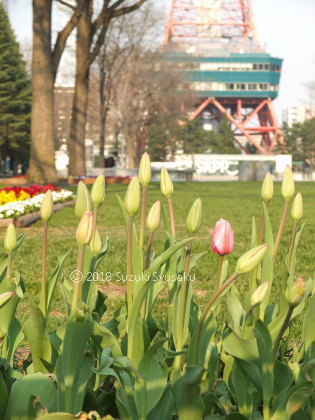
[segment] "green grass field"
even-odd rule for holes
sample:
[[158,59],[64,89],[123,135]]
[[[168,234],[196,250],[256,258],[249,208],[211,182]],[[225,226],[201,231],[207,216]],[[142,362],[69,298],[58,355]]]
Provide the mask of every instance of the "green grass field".
[[[258,227],[261,215],[260,183],[212,182],[214,183],[175,183],[173,201],[175,210],[177,239],[186,238],[185,223],[187,213],[195,198],[201,197],[203,205],[203,220],[202,227],[194,241],[193,252],[209,251],[199,263],[194,273],[196,277],[193,287],[198,301],[202,304],[211,294],[217,273],[218,256],[212,252],[210,231],[218,219],[223,218],[229,221],[234,229],[235,239],[234,251],[229,257],[231,271],[239,256],[250,247],[250,243],[252,216],[255,216]],[[101,268],[105,272],[110,272],[116,279],[115,272],[125,273],[126,237],[121,214],[116,197],[118,193],[123,199],[126,185],[107,185],[106,199],[99,212],[98,227],[102,236],[109,235],[109,250]],[[21,271],[27,287],[26,299],[19,305],[18,313],[21,320],[26,319],[29,313],[28,294],[38,301],[41,271],[41,243],[42,221],[27,228],[19,229],[19,233],[26,230],[27,235],[14,263],[13,269]],[[56,213],[50,223],[48,258],[48,271],[52,273],[58,257],[71,248],[71,253],[65,265],[64,275],[69,279],[71,271],[75,270],[77,249],[75,239],[77,221],[74,216],[74,210],[72,206]],[[315,191],[313,183],[298,183],[295,189],[303,194],[305,227],[302,235],[298,253],[297,273],[308,277],[314,275],[314,266],[315,208],[314,203]],[[108,316],[123,302],[124,285],[120,282],[113,281],[100,283],[100,287],[108,294]],[[283,200],[280,194],[280,183],[276,183],[273,201],[268,206],[275,233],[283,210]],[[275,279],[278,278],[281,257],[288,249],[292,224],[289,217],[275,268]],[[51,327],[64,318],[64,307],[61,294],[57,292],[51,319]],[[165,199],[160,195],[159,184],[154,183],[149,186],[149,205],[159,198],[163,204],[167,209]],[[165,237],[162,222],[154,240],[154,249],[159,253],[163,248]],[[163,316],[164,299],[160,298],[155,311],[159,318]],[[237,280],[241,290],[246,290],[247,278]],[[296,334],[298,334],[299,324],[296,320]],[[1,230],[1,241],[4,235],[4,229]],[[278,293],[276,285],[273,293]]]

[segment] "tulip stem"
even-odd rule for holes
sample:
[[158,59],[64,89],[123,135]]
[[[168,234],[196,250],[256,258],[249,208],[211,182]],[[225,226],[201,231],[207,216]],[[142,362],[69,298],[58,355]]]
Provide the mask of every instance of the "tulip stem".
[[268,400],[269,401],[264,401],[263,406],[263,420],[269,420],[270,418],[270,409],[269,404],[270,406],[270,401]]
[[12,269],[12,253],[8,254],[7,270],[7,278],[10,278],[11,277]]
[[[192,240],[187,244],[184,265],[183,276],[181,284],[180,297],[179,308],[178,331],[177,342],[177,346],[176,350],[181,352],[183,345],[183,335],[185,319],[187,295],[187,279],[186,277],[189,273],[189,265],[192,248]],[[177,355],[175,359],[175,363],[174,365],[176,370],[180,371],[181,355]],[[186,315],[189,317],[189,314]]]
[[256,306],[250,306],[249,310],[246,312],[245,319],[245,325],[246,323],[246,322],[253,311],[255,307]]
[[173,208],[172,199],[170,198],[168,198],[169,213],[170,215],[171,229],[173,237],[175,238],[176,234],[175,229],[175,223],[174,212]]
[[40,304],[40,308],[44,316],[46,316],[46,312],[47,308],[46,309],[47,302],[46,304],[47,296],[47,277],[46,279],[47,273],[47,250],[48,228],[48,222],[46,221],[44,222],[43,233],[43,240],[42,261],[42,278],[41,287]]
[[85,249],[85,245],[79,247],[77,260],[77,264],[76,271],[77,269],[78,278],[75,282],[73,288],[73,290],[72,311],[76,310],[78,305],[78,301],[82,298],[82,289],[83,273],[84,253]]
[[291,264],[293,249],[296,235],[297,229],[297,222],[295,222],[293,226],[292,232],[290,245],[288,257],[288,263],[287,265],[289,273],[290,273]]
[[[150,232],[147,248],[146,255],[144,270],[146,271],[148,269],[150,261],[151,250],[153,241],[153,238],[154,232]],[[145,296],[142,306],[141,311],[142,318],[145,319],[146,315],[146,310],[147,300]]]
[[288,203],[286,200],[285,202],[281,219],[274,247],[273,255],[272,260],[274,262],[276,257],[281,240],[284,228],[287,215],[288,211]]
[[151,251],[153,239],[154,232],[150,232],[147,248],[146,255],[144,270],[147,270],[149,266],[150,260]]
[[263,236],[264,230],[265,221],[264,214],[264,210],[262,210],[262,214],[261,219],[259,232],[258,236],[257,245],[263,244],[262,243]]
[[132,251],[133,229],[133,220],[134,220],[133,216],[129,216],[128,230],[127,243],[127,305],[128,313],[130,313],[132,302],[133,297],[132,294],[133,294],[132,281],[133,270],[132,263]]
[[214,294],[205,307],[200,317],[197,327],[194,344],[193,359],[193,365],[198,365],[198,351],[202,327],[206,319],[207,315],[211,308],[214,303],[221,294],[232,284],[234,280],[238,277],[239,273],[234,272],[229,278],[220,288],[216,290]]
[[94,243],[95,239],[95,236],[97,224],[97,219],[98,209],[96,206],[93,211],[93,218],[92,235],[92,240]]
[[289,309],[285,319],[277,337],[275,341],[274,348],[273,346],[272,358],[275,359],[277,354],[280,343],[283,335],[288,326],[289,323],[294,309],[294,307],[289,307]]
[[141,221],[139,239],[139,244],[140,250],[142,250],[144,242],[144,235],[145,227],[146,213],[147,193],[147,187],[143,185],[142,196],[141,215]]
[[216,288],[217,290],[220,286],[220,282],[221,278],[222,268],[224,260],[224,256],[220,256],[219,260],[218,271],[216,284]]

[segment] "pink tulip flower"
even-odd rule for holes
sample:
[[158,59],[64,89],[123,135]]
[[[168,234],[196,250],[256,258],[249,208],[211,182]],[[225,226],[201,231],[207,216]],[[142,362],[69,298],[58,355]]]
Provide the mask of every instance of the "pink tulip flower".
[[212,248],[214,252],[221,256],[228,254],[233,250],[234,242],[234,233],[232,228],[229,222],[221,218],[215,225],[212,240]]

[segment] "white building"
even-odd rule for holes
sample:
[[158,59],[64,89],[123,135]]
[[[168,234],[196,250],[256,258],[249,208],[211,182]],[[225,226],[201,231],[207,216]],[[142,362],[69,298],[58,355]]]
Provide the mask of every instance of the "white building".
[[283,122],[287,123],[289,127],[296,123],[302,123],[306,120],[315,117],[315,107],[311,105],[297,105],[299,106],[294,106],[287,108],[283,110]]

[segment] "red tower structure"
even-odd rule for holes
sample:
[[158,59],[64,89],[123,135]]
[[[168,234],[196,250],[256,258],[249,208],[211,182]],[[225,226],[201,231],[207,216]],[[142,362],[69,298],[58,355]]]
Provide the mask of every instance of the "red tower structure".
[[211,116],[214,122],[220,120],[224,114],[230,120],[236,141],[241,149],[247,154],[250,149],[245,143],[249,143],[260,153],[271,153],[278,143],[283,148],[284,142],[273,107],[272,100],[277,96],[282,60],[261,51],[256,34],[252,9],[251,0],[171,0],[164,41],[167,59],[174,62],[184,73],[189,89],[193,90],[200,99],[195,111],[190,115],[190,121],[207,111]]

